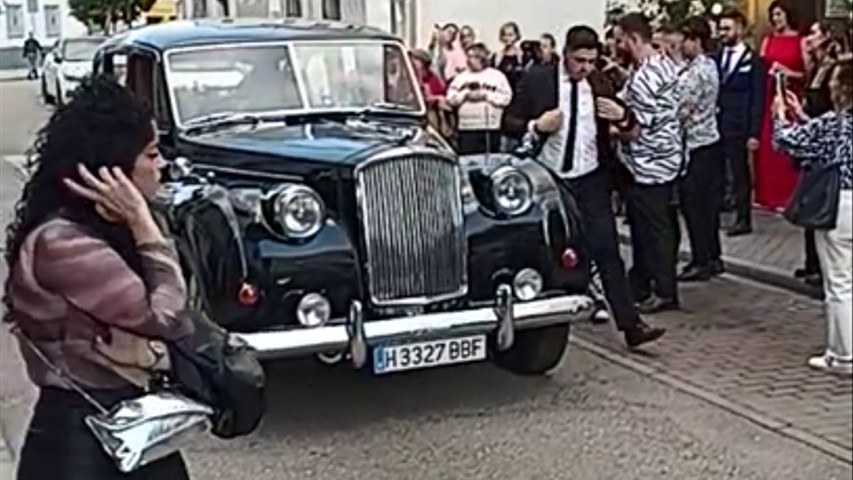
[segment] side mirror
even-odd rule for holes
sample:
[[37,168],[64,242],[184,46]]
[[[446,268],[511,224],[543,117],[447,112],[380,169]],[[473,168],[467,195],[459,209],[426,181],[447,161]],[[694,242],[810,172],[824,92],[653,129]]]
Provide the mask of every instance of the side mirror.
[[57,51],[56,50],[53,54],[53,56],[54,62],[58,63],[62,63],[63,59],[61,53]]
[[169,168],[169,176],[173,179],[187,178],[193,175],[193,169],[191,161],[185,157],[179,157],[170,163]]

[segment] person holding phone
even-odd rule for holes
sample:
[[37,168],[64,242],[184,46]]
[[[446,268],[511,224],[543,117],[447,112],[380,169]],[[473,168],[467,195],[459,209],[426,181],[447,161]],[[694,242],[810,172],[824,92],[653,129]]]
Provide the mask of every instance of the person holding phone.
[[506,76],[499,70],[489,66],[489,53],[485,45],[479,43],[467,48],[468,70],[457,75],[449,87],[447,98],[447,104],[458,108],[458,154],[463,155],[499,151],[501,140],[501,123],[504,109],[510,104],[513,94]]
[[839,182],[837,219],[833,229],[815,229],[815,242],[822,272],[827,320],[827,345],[823,353],[808,360],[809,367],[850,377],[853,372],[853,260],[853,64],[848,60],[833,67],[830,79],[832,109],[817,118],[809,118],[796,93],[789,90],[777,92],[774,101],[774,147],[817,168],[838,168]]

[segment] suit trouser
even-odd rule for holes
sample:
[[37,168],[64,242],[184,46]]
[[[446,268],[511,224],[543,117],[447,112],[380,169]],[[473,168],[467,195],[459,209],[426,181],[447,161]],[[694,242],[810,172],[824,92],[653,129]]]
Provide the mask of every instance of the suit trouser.
[[624,265],[620,253],[617,233],[610,195],[610,177],[606,168],[600,168],[594,172],[577,179],[568,180],[567,183],[574,195],[583,218],[585,247],[596,264],[600,273],[605,295],[611,307],[617,327],[623,331],[635,327],[639,319],[630,291]]
[[853,192],[849,190],[842,190],[839,200],[838,223],[835,229],[815,231],[817,249],[823,271],[828,342],[826,354],[846,361],[853,359],[853,272],[850,267],[853,262]]
[[746,146],[748,137],[744,132],[722,132],[722,151],[732,176],[732,190],[734,201],[735,223],[741,225],[752,225],[752,174],[749,159],[749,154]]
[[678,301],[676,274],[679,232],[675,195],[676,183],[672,181],[664,184],[645,185],[634,182],[627,189],[627,213],[630,226],[633,255],[633,263],[629,276],[634,298],[641,300],[648,298],[652,293],[663,299]]
[[720,226],[720,214],[722,207],[724,191],[725,162],[719,157],[720,143],[698,148],[690,152],[690,162],[687,175],[680,184],[680,206],[684,216],[692,254],[692,263],[697,266],[706,266],[712,261],[720,260],[721,255]]

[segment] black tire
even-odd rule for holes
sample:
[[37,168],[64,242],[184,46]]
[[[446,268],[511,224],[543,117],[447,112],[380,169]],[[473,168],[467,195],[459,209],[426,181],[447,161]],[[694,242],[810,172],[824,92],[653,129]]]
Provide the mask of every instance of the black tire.
[[500,367],[516,374],[528,376],[540,376],[546,374],[557,366],[561,360],[567,348],[570,329],[570,324],[564,324],[516,332],[515,342],[509,350],[495,353],[495,363]]
[[47,91],[46,84],[44,77],[45,76],[42,76],[41,81],[41,94],[45,104],[51,105],[55,103],[54,98],[49,95]]
[[57,80],[56,86],[56,90],[55,103],[57,106],[61,106],[65,104],[65,99],[63,94],[61,90],[61,86]]

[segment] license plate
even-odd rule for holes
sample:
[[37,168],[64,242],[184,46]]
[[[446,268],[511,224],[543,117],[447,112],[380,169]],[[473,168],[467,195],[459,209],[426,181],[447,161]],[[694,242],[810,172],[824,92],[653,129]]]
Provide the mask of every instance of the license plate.
[[487,355],[485,335],[455,338],[407,344],[376,347],[373,351],[374,373],[381,374],[409,370],[427,368],[485,360]]

